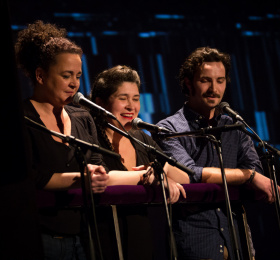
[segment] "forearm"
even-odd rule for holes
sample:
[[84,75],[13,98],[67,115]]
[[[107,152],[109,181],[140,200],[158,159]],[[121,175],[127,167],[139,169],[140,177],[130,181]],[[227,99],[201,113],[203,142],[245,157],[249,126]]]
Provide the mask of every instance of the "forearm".
[[188,174],[181,170],[176,167],[169,165],[171,164],[166,163],[164,166],[164,170],[169,178],[170,178],[177,183],[183,184],[187,184],[190,183],[189,177]]
[[119,185],[137,185],[140,180],[141,176],[147,172],[147,170],[142,170],[138,171],[111,171],[108,173],[110,178],[109,177],[108,186]]
[[[240,185],[245,183],[250,177],[252,173],[252,170],[246,169],[230,169],[226,168],[225,171],[226,179],[228,184],[235,185]],[[202,178],[201,182],[204,183],[212,183],[221,184],[223,183],[222,179],[221,170],[220,168],[209,167],[205,167],[202,171]]]
[[71,172],[69,173],[54,173],[49,181],[45,186],[44,189],[47,190],[66,190],[72,188],[77,188],[81,187],[81,180],[80,173],[78,172]]

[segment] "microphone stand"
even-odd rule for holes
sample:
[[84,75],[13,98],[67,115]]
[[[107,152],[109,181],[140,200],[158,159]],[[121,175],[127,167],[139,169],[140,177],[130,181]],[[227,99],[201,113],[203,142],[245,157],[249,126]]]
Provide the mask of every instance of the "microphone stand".
[[[144,143],[130,135],[126,132],[123,131],[111,124],[107,122],[107,126],[120,134],[134,142],[135,142],[143,146],[147,151],[152,153],[156,155],[157,158],[159,158],[163,159],[169,163],[170,165],[175,166],[180,169],[193,176],[194,172],[183,165],[178,163],[175,159],[172,158],[167,156],[153,147]],[[176,260],[177,258],[177,251],[171,223],[170,219],[170,215],[168,209],[164,184],[164,171],[162,166],[156,159],[152,164],[151,166],[154,170],[155,176],[159,176],[163,194],[165,209],[166,214],[167,218],[170,235],[171,251],[171,258],[172,256],[172,252],[174,255],[174,259]]]
[[[170,245],[171,250],[170,255],[170,260],[174,254],[174,259],[176,260],[178,257],[176,245],[174,235],[172,229],[171,221],[171,217],[169,213],[170,211],[171,213],[171,206],[169,211],[168,210],[168,206],[167,202],[165,189],[164,182],[164,177],[165,173],[161,164],[155,159],[151,166],[154,170],[155,176],[159,176],[160,182],[162,189],[163,196],[165,209],[167,219],[168,229],[169,227]],[[166,177],[167,186],[168,186],[168,182]],[[169,191],[169,186],[167,190]]]
[[227,216],[230,234],[231,241],[233,245],[234,253],[236,260],[240,260],[240,254],[236,232],[233,219],[232,214],[231,206],[229,197],[228,188],[223,161],[222,154],[221,145],[221,141],[216,139],[211,133],[215,133],[223,131],[230,131],[238,129],[244,128],[244,126],[239,124],[235,124],[231,125],[227,125],[219,127],[211,127],[203,128],[199,130],[195,131],[190,131],[178,133],[174,133],[160,134],[156,137],[162,140],[163,139],[183,136],[187,136],[199,138],[206,138],[214,144],[216,148],[219,160],[220,165],[223,184],[225,192],[225,199],[227,212]]
[[[85,155],[82,149],[82,147],[86,148],[98,153],[101,153],[120,158],[120,155],[106,149],[102,148],[97,145],[88,143],[82,140],[80,140],[72,136],[68,136],[49,129],[25,116],[24,117],[29,126],[34,128],[38,130],[55,136],[59,138],[70,145],[75,148],[75,155],[79,165],[81,177],[81,181],[83,202],[85,209],[85,214],[87,226],[87,230],[89,239],[89,252],[91,260],[97,260],[95,253],[90,223],[92,218],[95,227],[95,231],[98,248],[100,256],[100,259],[103,259],[102,254],[99,238],[97,226],[96,221],[96,217],[93,193],[89,191],[92,211],[90,215],[88,208],[88,203],[86,189],[86,183],[84,174],[84,170],[87,166],[87,163]],[[89,173],[87,174],[88,180],[88,189],[91,190],[91,184],[90,186],[91,181]]]
[[[244,127],[242,131],[254,139],[259,142],[259,147],[261,147],[264,154],[264,156],[267,162],[268,168],[268,172],[271,180],[273,180],[273,185],[272,190],[275,197],[275,205],[277,217],[278,224],[280,229],[280,200],[278,186],[276,177],[275,164],[274,162],[275,158],[274,156],[280,156],[280,151],[272,146],[266,142],[261,140],[261,138],[252,130],[253,133],[250,132]],[[246,122],[242,121],[249,129],[251,129],[247,124]]]
[[224,167],[222,155],[221,145],[221,141],[220,140],[218,141],[215,137],[210,135],[211,138],[213,138],[212,141],[214,144],[216,148],[219,159],[220,166],[221,170],[222,177],[225,193],[225,198],[227,213],[228,222],[231,238],[236,259],[240,260],[240,254],[236,232],[233,219],[232,214],[231,206],[229,197],[228,188],[225,172]]

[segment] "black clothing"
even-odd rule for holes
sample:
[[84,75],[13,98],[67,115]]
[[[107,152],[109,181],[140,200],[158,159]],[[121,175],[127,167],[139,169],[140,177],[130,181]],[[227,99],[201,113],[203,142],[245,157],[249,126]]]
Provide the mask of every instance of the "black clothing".
[[[118,216],[122,246],[124,257],[126,259],[143,260],[141,259],[152,260],[158,259],[163,260],[168,259],[168,249],[169,247],[167,237],[167,223],[166,223],[164,207],[161,205],[147,206],[149,205],[130,205],[128,206],[117,206]],[[114,231],[114,224],[112,214],[112,209],[109,207],[106,208],[102,207],[97,210],[98,225],[101,244],[107,244],[103,248],[103,255],[104,259],[119,259],[116,244],[116,240]],[[141,145],[135,142],[132,142],[136,153],[136,166],[147,165],[155,160],[156,156],[148,151]],[[138,130],[133,130],[128,132],[134,137],[146,144],[156,148],[157,150],[162,151],[160,147],[155,142],[151,137],[142,131]],[[121,159],[117,159],[109,156],[104,155],[103,158],[109,170],[122,170],[127,171],[127,168],[122,164]],[[103,148],[110,149],[109,145],[99,133],[98,135],[99,143]],[[163,165],[165,164],[160,159],[159,161]],[[110,246],[110,250],[106,249]]]
[[[80,172],[79,165],[75,157],[75,149],[62,143],[55,141],[51,135],[31,127],[28,127],[29,138],[31,143],[32,153],[32,168],[34,172],[36,185],[39,190],[42,190],[49,181],[54,173],[75,172]],[[81,215],[79,209],[64,209],[73,198],[68,193],[68,191],[65,190],[61,191],[44,191],[47,198],[54,201],[54,207],[50,208],[39,208],[39,220],[43,231],[54,234],[77,234],[80,230],[80,221]],[[94,122],[91,116],[86,110],[70,106],[65,106],[66,111],[70,117],[71,121],[71,135],[76,137],[89,143],[98,143],[96,130]],[[23,105],[24,109],[24,115],[36,122],[42,125],[44,125],[40,117],[30,100],[26,100]],[[87,163],[101,165],[103,164],[101,155],[87,150],[86,155]]]
[[[154,161],[157,157],[155,155],[149,152],[141,145],[135,142],[132,142],[136,152],[136,166],[144,165],[148,165],[149,163]],[[154,147],[161,152],[163,151],[161,149],[154,140],[148,135],[142,131],[138,130],[133,130],[129,132],[132,136],[136,138],[142,142],[150,146]],[[126,168],[122,163],[120,158],[120,160],[116,160],[115,158],[108,156],[104,155],[103,158],[105,163],[109,169],[110,170],[127,170]],[[100,144],[103,148],[110,149],[110,148],[105,140],[99,135],[98,134],[98,139]],[[164,162],[162,162],[162,165],[164,165]],[[162,160],[157,159],[160,161]]]

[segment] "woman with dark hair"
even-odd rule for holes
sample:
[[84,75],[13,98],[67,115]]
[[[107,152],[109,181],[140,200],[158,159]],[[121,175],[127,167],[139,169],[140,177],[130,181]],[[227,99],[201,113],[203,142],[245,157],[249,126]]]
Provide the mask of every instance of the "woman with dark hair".
[[[82,49],[74,43],[65,37],[66,31],[51,24],[46,24],[41,21],[37,21],[19,32],[15,48],[18,66],[23,69],[32,82],[34,87],[33,95],[23,103],[24,115],[49,129],[65,135],[72,135],[89,143],[97,143],[96,129],[93,121],[87,110],[66,106],[71,102],[72,98],[79,88],[82,71]],[[45,195],[49,204],[53,200],[52,207],[39,206],[39,222],[42,238],[44,255],[44,259],[86,259],[83,240],[80,234],[80,223],[82,216],[80,209],[70,208],[68,203],[73,199],[67,190],[81,187],[80,167],[75,157],[75,149],[57,137],[29,127],[27,139],[31,149],[30,157],[36,185],[38,190],[44,190],[48,191]],[[86,157],[88,164],[88,170],[85,170],[85,174],[90,174],[92,192],[101,193],[106,189],[109,177],[104,169],[101,155],[88,151]]]
[[[140,130],[132,130],[131,121],[137,117],[140,110],[140,79],[138,73],[134,70],[126,66],[119,65],[102,72],[97,76],[94,82],[91,93],[91,100],[112,113],[132,136],[145,143],[161,151],[158,145],[154,142],[152,138]],[[148,152],[140,145],[117,133],[106,126],[106,121],[123,130],[116,120],[108,119],[105,120],[103,117],[93,114],[97,128],[99,141],[102,146],[118,153],[122,156],[120,160],[104,156],[104,160],[109,169],[115,169],[127,171],[141,169],[148,165],[156,159],[154,155]],[[180,184],[189,183],[188,174],[164,162],[163,167],[165,172],[167,173],[171,196],[171,202],[175,202],[179,199],[180,190],[185,197],[185,191]]]
[[[161,151],[159,147],[150,136],[139,130],[132,130],[131,121],[137,117],[140,110],[140,78],[137,72],[129,67],[118,65],[102,72],[97,76],[93,84],[91,95],[91,100],[112,113],[124,127],[127,132],[132,136],[145,143]],[[160,208],[146,207],[137,206],[128,208],[118,208],[118,213],[121,231],[124,254],[128,259],[160,259],[166,259],[168,256],[168,243],[165,242],[168,231],[166,230],[165,213]],[[122,159],[115,159],[108,156],[103,157],[104,161],[109,169],[116,169],[122,171],[129,178],[131,170],[139,171],[147,168],[149,164],[155,161],[156,157],[136,142],[132,142],[127,138],[107,127],[107,122],[123,130],[116,120],[107,119],[92,113],[96,124],[99,142],[102,147],[109,149],[120,154]],[[170,203],[174,203],[179,199],[180,191],[185,198],[186,194],[181,184],[189,183],[189,178],[186,173],[162,161],[161,163],[167,176],[170,193],[169,198]],[[101,224],[107,217],[106,224],[102,227],[108,227],[112,220],[107,212],[100,212],[98,220]],[[115,259],[111,250],[103,253],[109,259]],[[145,250],[143,250],[143,244],[145,244]],[[101,233],[109,233],[109,231]]]

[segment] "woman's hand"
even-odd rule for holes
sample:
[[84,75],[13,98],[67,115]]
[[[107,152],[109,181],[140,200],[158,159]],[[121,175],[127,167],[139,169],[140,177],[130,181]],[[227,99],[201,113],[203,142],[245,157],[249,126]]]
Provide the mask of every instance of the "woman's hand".
[[104,192],[108,184],[109,176],[103,166],[100,166],[89,164],[86,166],[88,167],[88,171],[91,177],[91,188],[94,193],[100,193]]

